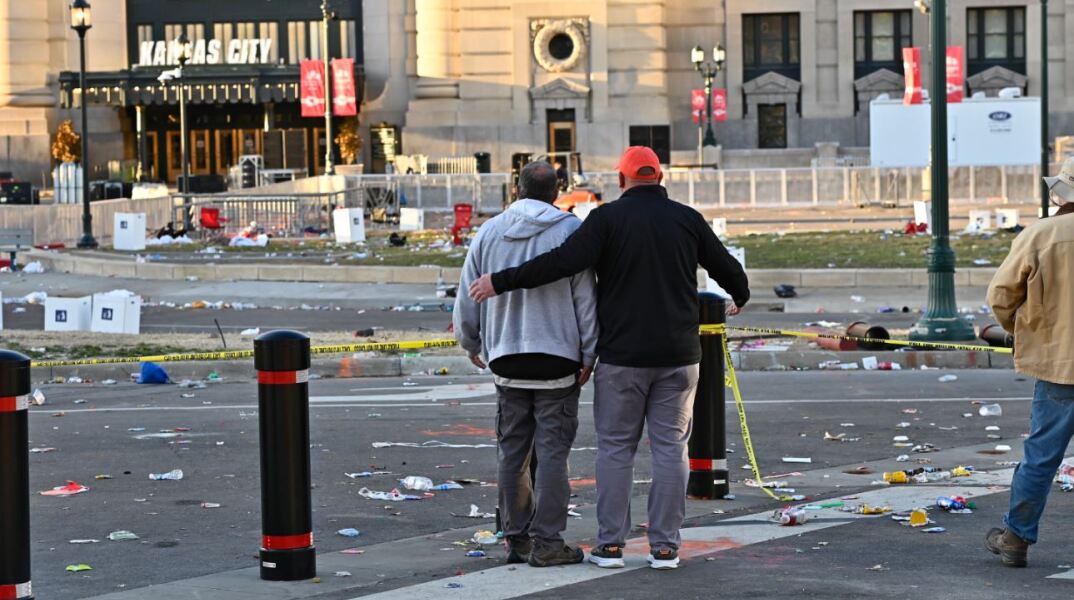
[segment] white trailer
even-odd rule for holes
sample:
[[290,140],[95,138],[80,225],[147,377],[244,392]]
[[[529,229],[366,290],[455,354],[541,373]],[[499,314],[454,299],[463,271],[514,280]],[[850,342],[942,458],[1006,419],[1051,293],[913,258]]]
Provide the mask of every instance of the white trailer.
[[[987,166],[1036,164],[1040,156],[1040,99],[1036,97],[987,98],[968,98],[959,103],[948,104],[948,153],[950,166]],[[870,139],[871,165],[881,167],[923,167],[929,165],[931,133],[929,102],[905,106],[901,100],[880,99],[870,102]]]

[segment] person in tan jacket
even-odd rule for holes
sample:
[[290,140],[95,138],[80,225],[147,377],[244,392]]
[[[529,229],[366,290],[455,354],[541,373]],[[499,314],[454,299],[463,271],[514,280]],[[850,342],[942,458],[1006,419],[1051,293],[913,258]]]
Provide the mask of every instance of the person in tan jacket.
[[1009,511],[1004,517],[1005,529],[994,528],[986,535],[986,549],[1001,556],[1004,565],[1025,568],[1028,546],[1037,541],[1038,527],[1054,477],[1074,432],[1074,215],[1074,159],[1068,159],[1057,176],[1044,178],[1051,193],[1051,201],[1061,207],[1054,217],[1044,219],[1022,231],[1014,241],[1009,254],[994,276],[988,291],[988,302],[1000,324],[1014,335],[1015,368],[1019,372],[1037,379],[1031,410],[1031,430],[1024,443],[1024,458],[1015,470],[1011,489]]

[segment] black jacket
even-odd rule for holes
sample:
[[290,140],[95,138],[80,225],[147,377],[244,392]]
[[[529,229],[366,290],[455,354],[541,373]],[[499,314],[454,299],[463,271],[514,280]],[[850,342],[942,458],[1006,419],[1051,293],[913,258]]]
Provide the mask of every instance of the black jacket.
[[700,263],[741,308],[750,298],[747,278],[741,266],[725,249],[701,214],[689,207],[669,199],[664,186],[650,185],[631,188],[617,200],[593,210],[580,228],[560,246],[521,265],[495,273],[491,281],[498,294],[521,288],[535,288],[593,267],[598,279],[598,315],[600,332],[597,350],[601,362],[627,367],[676,367],[697,363],[700,359],[698,294],[696,272]]

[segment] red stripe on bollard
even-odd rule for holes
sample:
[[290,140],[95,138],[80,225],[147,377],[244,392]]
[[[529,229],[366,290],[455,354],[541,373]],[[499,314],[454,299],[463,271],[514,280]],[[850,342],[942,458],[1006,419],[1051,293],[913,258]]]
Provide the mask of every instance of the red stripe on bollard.
[[[16,396],[0,397],[0,413],[14,412],[22,410],[27,410],[29,406],[29,397],[25,395],[21,396]],[[0,600],[4,600],[2,596],[0,596]]]
[[279,536],[264,535],[262,539],[262,548],[269,550],[290,550],[294,549],[307,548],[313,545],[313,539],[312,532],[304,534]]
[[710,471],[714,470],[713,465],[713,459],[689,459],[689,469],[692,471]]
[[309,379],[309,371],[307,369],[298,371],[258,371],[258,383],[272,385],[288,385],[302,383],[308,383]]
[[32,597],[32,587],[30,582],[18,584],[0,584],[0,600],[19,600]]

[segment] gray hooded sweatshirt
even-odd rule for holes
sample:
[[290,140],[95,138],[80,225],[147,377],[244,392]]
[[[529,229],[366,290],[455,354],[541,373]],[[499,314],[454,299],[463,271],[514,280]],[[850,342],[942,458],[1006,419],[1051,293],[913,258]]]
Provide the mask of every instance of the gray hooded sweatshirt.
[[466,293],[471,283],[481,276],[519,265],[562,244],[582,224],[578,218],[537,199],[521,199],[512,204],[506,211],[483,224],[471,242],[463,270],[453,316],[455,338],[470,355],[484,355],[486,364],[503,356],[528,353],[539,353],[562,357],[590,366],[595,363],[598,332],[596,281],[591,270],[534,289],[513,291],[493,298],[479,305]]

